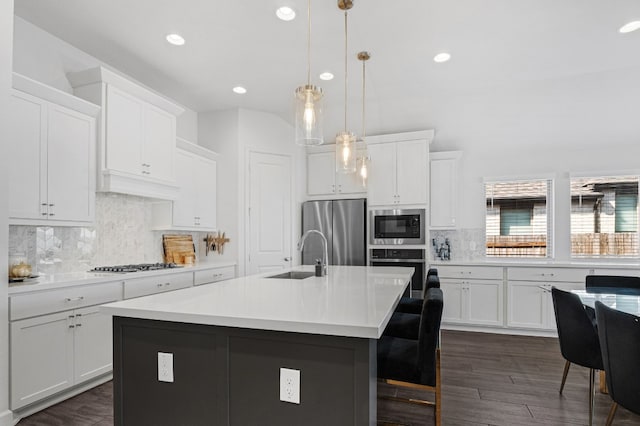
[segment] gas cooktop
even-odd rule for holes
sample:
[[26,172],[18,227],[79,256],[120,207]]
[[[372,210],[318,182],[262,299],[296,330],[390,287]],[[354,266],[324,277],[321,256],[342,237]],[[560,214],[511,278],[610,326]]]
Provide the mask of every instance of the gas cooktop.
[[179,268],[183,266],[172,263],[147,263],[145,264],[132,264],[126,265],[104,266],[96,267],[88,272],[104,272],[123,273],[156,270]]

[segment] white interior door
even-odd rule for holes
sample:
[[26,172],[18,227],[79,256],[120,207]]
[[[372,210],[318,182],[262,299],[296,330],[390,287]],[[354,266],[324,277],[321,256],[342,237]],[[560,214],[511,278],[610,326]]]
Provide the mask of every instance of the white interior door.
[[249,172],[249,223],[248,230],[249,250],[247,262],[247,274],[278,270],[291,266],[291,231],[292,223],[291,212],[292,208],[291,199],[291,174],[290,157],[281,155],[250,152]]

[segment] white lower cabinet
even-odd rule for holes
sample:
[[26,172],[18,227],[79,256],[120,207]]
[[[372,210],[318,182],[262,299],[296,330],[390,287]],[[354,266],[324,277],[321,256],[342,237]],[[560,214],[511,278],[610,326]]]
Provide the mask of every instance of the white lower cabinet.
[[586,269],[570,268],[508,268],[508,284],[507,323],[508,327],[534,329],[551,331],[556,329],[555,315],[551,293],[551,288],[556,287],[562,290],[569,291],[579,289],[584,289],[585,276],[590,272]]
[[124,281],[124,298],[126,299],[154,294],[169,291],[181,289],[193,286],[193,272],[184,272],[175,274],[129,279]]
[[11,410],[18,410],[79,384],[87,382],[112,370],[112,336],[111,317],[100,313],[98,305],[122,299],[122,282],[113,282],[11,296],[9,305],[10,331],[10,342]]
[[458,280],[446,278],[441,278],[441,285],[444,299],[443,322],[473,325],[498,326],[503,326],[503,282],[496,280]]
[[443,323],[486,326],[503,326],[503,272],[501,267],[467,266],[445,266],[437,266],[444,298]]
[[74,381],[73,364],[73,346],[74,330],[70,328],[72,311],[65,312],[12,322],[10,327],[11,337],[11,409],[15,410],[37,401],[72,386]]
[[79,309],[11,322],[11,409],[18,409],[70,387],[111,371],[112,367],[112,338],[111,317],[99,313],[99,306]]
[[225,266],[211,269],[196,271],[194,274],[194,285],[200,285],[213,283],[230,279],[235,278],[235,266]]

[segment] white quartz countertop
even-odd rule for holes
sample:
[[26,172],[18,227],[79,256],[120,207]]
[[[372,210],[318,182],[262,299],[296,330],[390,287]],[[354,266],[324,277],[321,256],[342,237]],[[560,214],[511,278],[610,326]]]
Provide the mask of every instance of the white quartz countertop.
[[[380,337],[393,311],[410,281],[414,268],[400,267],[330,266],[326,277],[310,277],[302,280],[265,278],[288,270],[237,278],[221,282],[214,285],[194,287],[176,291],[117,302],[101,306],[102,312],[118,316],[188,323],[292,332],[343,336],[376,339]],[[313,271],[313,266],[302,266],[291,270]]]
[[8,292],[9,296],[26,293],[74,286],[95,284],[118,281],[123,281],[129,279],[178,273],[185,272],[211,269],[236,265],[236,262],[231,261],[219,262],[210,261],[208,262],[198,262],[192,265],[169,269],[124,273],[90,272],[77,272],[43,275],[37,278],[9,284]]
[[603,269],[640,269],[640,263],[609,262],[601,260],[593,260],[595,261],[583,260],[564,261],[556,260],[536,260],[506,259],[488,259],[486,260],[462,261],[450,260],[452,261],[433,260],[428,263],[430,267],[438,268],[440,266],[483,266],[506,267],[551,267],[574,268]]

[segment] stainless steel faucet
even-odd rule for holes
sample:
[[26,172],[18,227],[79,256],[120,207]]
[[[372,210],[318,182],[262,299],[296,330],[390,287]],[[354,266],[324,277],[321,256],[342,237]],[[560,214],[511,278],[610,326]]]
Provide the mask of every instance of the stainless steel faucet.
[[299,251],[303,250],[305,242],[309,235],[313,234],[317,234],[321,237],[323,245],[323,257],[321,266],[322,272],[322,276],[327,276],[328,247],[327,240],[323,233],[317,230],[307,230],[301,237],[297,244],[297,247]]

